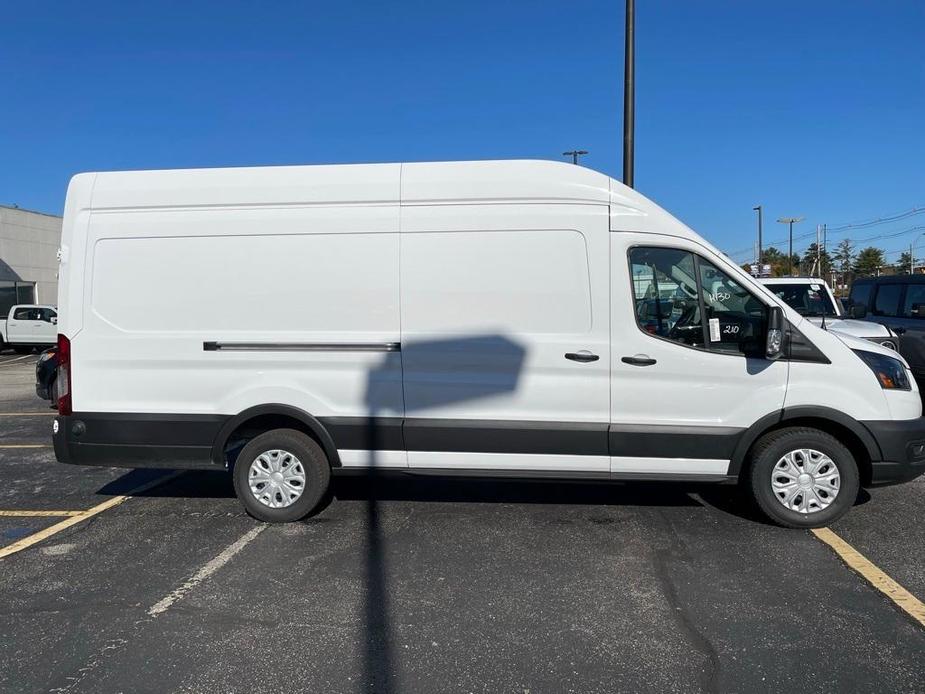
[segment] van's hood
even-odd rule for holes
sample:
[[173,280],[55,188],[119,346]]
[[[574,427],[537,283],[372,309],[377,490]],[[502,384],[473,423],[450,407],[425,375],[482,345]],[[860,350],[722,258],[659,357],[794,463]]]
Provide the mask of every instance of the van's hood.
[[[866,338],[889,337],[892,333],[886,326],[874,322],[854,319],[832,318],[827,317],[825,321],[825,328],[832,331],[841,333],[860,338]],[[808,317],[805,319],[818,327],[822,327],[822,319],[817,317]]]
[[908,363],[898,352],[882,346],[878,343],[833,330],[831,333],[839,339],[844,344],[851,349],[871,352],[891,357],[899,360],[909,369]]

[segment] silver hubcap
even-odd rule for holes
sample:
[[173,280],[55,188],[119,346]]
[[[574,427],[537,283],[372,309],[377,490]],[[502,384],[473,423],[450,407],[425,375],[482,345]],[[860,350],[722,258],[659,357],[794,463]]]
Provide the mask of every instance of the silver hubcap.
[[304,490],[306,478],[305,471],[299,459],[287,451],[275,449],[260,454],[250,465],[248,476],[250,489],[255,499],[271,508],[283,508],[289,506],[299,499]]
[[811,449],[797,449],[786,454],[778,460],[771,474],[771,485],[776,498],[788,509],[804,514],[811,514],[827,508],[837,497],[840,487],[840,473],[833,460],[821,452]]

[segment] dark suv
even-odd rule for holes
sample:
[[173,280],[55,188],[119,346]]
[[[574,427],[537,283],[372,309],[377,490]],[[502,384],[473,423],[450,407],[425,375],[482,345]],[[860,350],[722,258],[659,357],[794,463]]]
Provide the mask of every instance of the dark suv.
[[857,279],[852,284],[847,304],[847,311],[850,317],[872,321],[888,326],[899,335],[899,351],[906,358],[921,389],[925,384],[925,275],[874,277]]

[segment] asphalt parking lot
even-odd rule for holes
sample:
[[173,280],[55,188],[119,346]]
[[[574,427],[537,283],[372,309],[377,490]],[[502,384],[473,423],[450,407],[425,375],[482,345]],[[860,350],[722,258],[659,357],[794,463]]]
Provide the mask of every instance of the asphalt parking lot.
[[[451,480],[394,476],[338,479],[330,506],[311,520],[283,526],[263,526],[245,515],[234,498],[230,478],[220,473],[85,469],[57,464],[49,443],[53,412],[33,394],[34,357],[0,353],[0,550],[29,545],[0,558],[0,691],[11,692],[215,691],[426,692],[803,691],[925,691],[925,627],[852,569],[817,534],[774,528],[756,519],[728,488],[543,482]],[[925,481],[863,493],[856,508],[832,530],[918,599],[925,600]]]

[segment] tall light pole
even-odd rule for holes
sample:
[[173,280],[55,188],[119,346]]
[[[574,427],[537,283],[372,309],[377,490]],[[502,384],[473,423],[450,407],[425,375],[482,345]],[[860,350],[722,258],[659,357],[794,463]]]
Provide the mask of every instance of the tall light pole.
[[759,267],[758,270],[759,278],[761,274],[762,264],[762,206],[758,205],[752,209],[757,212],[757,225],[758,243],[757,262]]
[[635,40],[634,35],[635,13],[634,0],[625,0],[626,4],[625,29],[624,87],[623,142],[623,183],[631,188],[634,188],[634,104],[635,86],[634,82],[635,66]]
[[571,151],[563,152],[563,156],[572,156],[572,163],[576,166],[579,162],[578,160],[580,156],[588,154],[588,151],[582,150],[575,150]]
[[778,218],[776,222],[787,224],[789,225],[789,243],[788,266],[788,274],[792,276],[793,263],[792,259],[793,253],[793,224],[803,221],[804,217],[799,217]]

